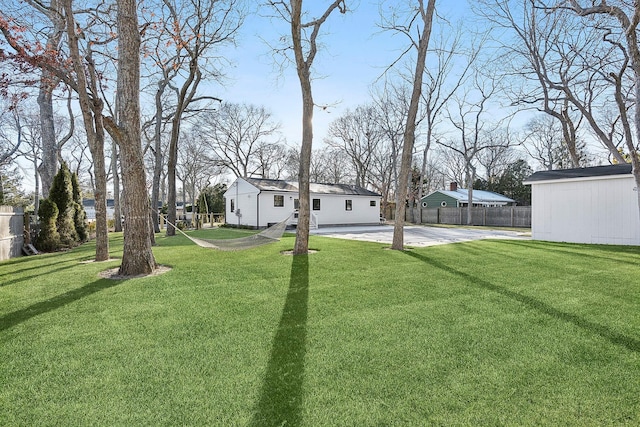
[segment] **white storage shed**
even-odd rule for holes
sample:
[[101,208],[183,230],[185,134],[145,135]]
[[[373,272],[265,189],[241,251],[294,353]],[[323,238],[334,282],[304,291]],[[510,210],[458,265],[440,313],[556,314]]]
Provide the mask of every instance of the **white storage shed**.
[[582,243],[628,245],[640,245],[640,218],[637,189],[630,164],[624,164],[572,169],[536,172],[524,182],[532,186],[532,237],[536,240]]

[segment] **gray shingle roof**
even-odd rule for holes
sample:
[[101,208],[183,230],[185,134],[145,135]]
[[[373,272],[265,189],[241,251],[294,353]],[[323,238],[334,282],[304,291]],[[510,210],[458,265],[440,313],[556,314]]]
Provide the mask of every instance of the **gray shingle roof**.
[[542,171],[536,172],[526,179],[524,183],[562,179],[594,177],[631,174],[632,170],[632,164],[623,164],[621,165],[611,165],[570,169],[546,171]]
[[[343,184],[334,184],[310,183],[310,192],[317,194],[357,195],[376,197],[380,197],[380,194],[355,185]],[[250,178],[244,178],[246,181],[262,191],[273,191],[294,192],[298,192],[298,182],[294,181],[290,181]]]

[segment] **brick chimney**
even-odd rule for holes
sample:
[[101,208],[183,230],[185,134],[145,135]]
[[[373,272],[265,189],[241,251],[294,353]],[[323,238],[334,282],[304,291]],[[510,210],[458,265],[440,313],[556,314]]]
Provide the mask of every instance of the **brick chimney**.
[[457,186],[457,182],[451,182],[450,185],[450,191],[457,191],[458,187]]

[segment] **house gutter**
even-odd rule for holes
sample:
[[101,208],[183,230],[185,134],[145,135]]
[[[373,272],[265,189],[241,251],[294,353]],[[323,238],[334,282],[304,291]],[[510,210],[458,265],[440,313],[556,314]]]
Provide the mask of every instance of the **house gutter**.
[[557,178],[546,179],[526,180],[522,183],[526,185],[531,185],[541,183],[573,182],[595,181],[605,179],[626,179],[634,177],[632,174],[617,174],[615,175],[606,175],[583,177]]
[[258,188],[259,191],[257,195],[256,196],[256,209],[257,213],[256,222],[256,229],[258,229],[260,228],[259,224],[260,220],[259,213],[260,209],[259,208],[259,203],[261,192],[262,191]]

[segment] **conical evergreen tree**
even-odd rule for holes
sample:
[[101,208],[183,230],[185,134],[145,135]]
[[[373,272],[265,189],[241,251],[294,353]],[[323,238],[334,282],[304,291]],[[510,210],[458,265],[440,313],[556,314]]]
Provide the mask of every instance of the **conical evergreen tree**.
[[56,224],[60,239],[61,244],[68,247],[76,245],[78,240],[78,235],[75,228],[74,219],[75,210],[73,204],[73,188],[71,174],[65,162],[62,162],[61,166],[58,172],[55,176],[49,194],[49,199],[56,204],[59,212]]
[[88,234],[86,220],[86,214],[82,202],[82,194],[79,183],[78,175],[74,172],[71,176],[74,216],[74,223],[79,242],[84,242],[88,240]]
[[40,201],[38,213],[40,224],[40,230],[39,232],[36,246],[43,251],[54,251],[60,248],[60,237],[56,227],[56,223],[58,216],[58,209],[55,203],[48,199],[44,199]]

